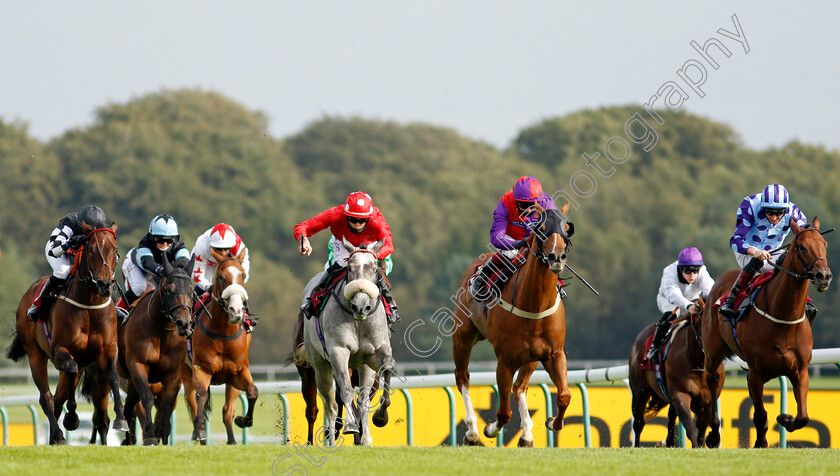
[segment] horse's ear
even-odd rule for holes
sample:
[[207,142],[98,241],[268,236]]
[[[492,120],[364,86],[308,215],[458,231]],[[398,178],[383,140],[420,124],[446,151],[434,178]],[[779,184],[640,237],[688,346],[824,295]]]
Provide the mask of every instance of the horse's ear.
[[531,233],[525,240],[529,249],[532,247],[533,243],[536,238],[536,233]]
[[93,229],[92,227],[85,223],[82,223],[82,231],[86,234],[90,233]]
[[346,238],[342,237],[342,243],[346,249],[350,252],[354,252],[356,249]]
[[164,273],[168,276],[172,273],[173,269],[173,267],[169,259],[169,258],[166,252],[162,253],[162,264],[164,271]]
[[239,260],[244,262],[245,258],[246,251],[247,251],[245,247],[243,245],[243,247],[235,258],[239,259]]
[[574,234],[575,229],[574,224],[573,222],[567,222],[566,225],[566,233],[569,238],[571,238]]
[[820,222],[818,218],[816,217],[815,216],[812,223],[812,227],[816,229],[819,229],[820,227]]
[[564,205],[561,207],[560,211],[565,215],[567,214],[570,207],[570,204],[567,200]]
[[115,222],[112,222],[110,228],[116,235],[116,233],[118,226]]
[[225,255],[223,255],[215,250],[215,249],[211,247],[210,250],[210,254],[217,263],[219,263],[225,259]]
[[191,255],[191,257],[185,268],[186,273],[191,275],[194,267],[195,261],[195,255]]
[[371,244],[370,248],[371,250],[378,254],[384,243],[384,239]]
[[799,226],[793,218],[791,218],[790,221],[790,225],[791,229],[794,233],[795,234],[799,234],[801,230],[800,226]]

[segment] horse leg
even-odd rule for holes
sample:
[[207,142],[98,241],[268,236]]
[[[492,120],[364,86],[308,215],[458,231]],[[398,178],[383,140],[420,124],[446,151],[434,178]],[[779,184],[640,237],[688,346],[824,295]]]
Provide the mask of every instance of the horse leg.
[[95,406],[93,417],[93,431],[91,444],[96,444],[96,436],[98,432],[101,444],[107,446],[107,434],[110,423],[110,419],[108,415],[109,390],[106,381],[104,381],[104,374],[94,366],[90,366],[87,371],[95,372],[93,380],[94,384],[91,395],[91,400]]
[[677,447],[676,435],[676,431],[677,409],[676,405],[673,403],[669,405],[668,415],[667,432],[665,443],[665,447]]
[[77,373],[72,374],[61,370],[59,373],[59,380],[56,389],[54,408],[56,420],[59,418],[66,403],[67,409],[67,413],[64,418],[63,425],[67,431],[75,431],[79,426],[79,418],[76,412],[76,405],[74,397],[75,393],[75,386]]
[[[140,398],[130,379],[126,393],[125,408],[124,415],[129,423],[129,430],[126,432],[124,440],[120,444],[124,446],[136,445],[136,428],[135,419],[140,415],[144,415],[141,405],[139,403]],[[141,419],[146,417],[144,416]]]
[[497,421],[486,425],[484,429],[484,435],[488,438],[497,438],[504,425],[511,419],[510,398],[514,369],[509,365],[500,357],[497,361],[496,378],[498,389],[498,397],[499,402],[497,410]]
[[225,384],[225,401],[222,412],[222,416],[227,435],[227,445],[235,445],[236,443],[235,437],[233,431],[233,426],[232,422],[235,409],[236,400],[239,394],[239,390],[229,383]]
[[546,427],[554,431],[559,431],[564,426],[563,419],[566,411],[571,400],[571,393],[568,387],[566,357],[563,350],[559,350],[553,355],[542,362],[552,381],[557,389],[557,412],[555,417],[547,419],[546,423]]
[[186,362],[182,365],[181,372],[181,379],[184,389],[184,398],[189,411],[191,420],[195,420],[197,409],[196,394],[195,387],[193,383],[193,368]]
[[349,359],[349,350],[341,348],[335,348],[330,349],[329,355],[332,368],[332,374],[337,386],[337,392],[339,393],[344,404],[345,416],[343,434],[356,434],[360,432],[359,423],[356,419],[355,396],[353,388],[350,379],[350,375],[348,367]]
[[194,416],[194,429],[191,440],[206,441],[207,436],[205,426],[205,409],[209,396],[209,387],[212,375],[205,372],[200,369],[194,369],[192,383],[195,390],[196,408]]
[[795,400],[797,404],[797,414],[795,418],[789,414],[780,414],[777,418],[777,422],[790,432],[803,428],[809,421],[809,417],[807,411],[807,400],[809,381],[807,366],[797,372],[787,376],[791,381],[792,388]]
[[149,388],[148,375],[148,368],[138,363],[130,363],[129,368],[132,385],[136,392],[138,393],[143,406],[144,416],[142,420],[143,432],[143,445],[157,445],[158,441],[155,435],[155,430],[152,415],[152,410],[154,403],[154,396]]
[[359,378],[359,391],[356,404],[358,420],[360,427],[359,439],[358,444],[362,446],[371,446],[372,442],[372,438],[370,434],[370,425],[368,419],[370,412],[371,404],[370,391],[373,387],[375,372],[367,365],[362,365],[357,371]]
[[66,441],[58,425],[54,410],[55,402],[53,395],[50,389],[47,368],[47,359],[45,354],[38,349],[31,352],[27,352],[30,369],[33,380],[40,393],[39,403],[49,422],[49,444],[65,445]]
[[[390,346],[383,346],[376,352],[374,364],[371,368],[378,368],[377,374],[382,380],[380,385],[382,392],[377,408],[372,418],[373,424],[378,427],[384,427],[388,422],[389,417],[387,411],[391,404],[391,395],[394,391],[391,387],[391,379],[394,371],[395,363],[392,355]],[[377,384],[374,381],[372,388]],[[372,391],[369,395],[375,393]]]
[[307,443],[311,445],[314,444],[313,438],[314,436],[314,426],[318,415],[317,398],[317,387],[315,381],[315,374],[314,370],[311,366],[307,367],[303,367],[298,365],[297,368],[301,381],[301,391],[305,404],[305,415],[308,427],[307,439]]
[[114,401],[115,418],[112,424],[112,428],[116,431],[129,431],[129,426],[124,414],[124,407],[120,393],[120,381],[117,369],[118,364],[117,349],[116,342],[113,345],[113,353],[107,352],[103,352],[102,356],[99,362],[100,368],[103,369],[111,390],[111,395]]
[[468,319],[461,319],[461,324],[452,335],[453,349],[453,358],[455,366],[454,373],[457,387],[462,396],[465,408],[465,415],[466,433],[463,441],[463,445],[476,446],[480,444],[476,415],[469,392],[470,382],[470,374],[468,369],[471,352],[479,332],[472,322]]
[[518,447],[533,447],[533,438],[532,431],[533,425],[526,399],[529,381],[538,364],[537,362],[533,362],[520,367],[515,381],[513,387],[513,393],[517,404],[520,417],[522,433],[518,443]]
[[[713,358],[707,350],[704,365],[706,377],[706,382],[709,389],[711,401],[708,407],[709,419],[711,426],[711,431],[705,441],[707,447],[712,448],[718,447],[720,443],[720,430],[721,422],[717,404],[717,399],[721,392],[723,384],[724,373],[718,373],[718,369],[722,361],[722,357],[716,356]],[[704,333],[703,338],[704,351],[706,349],[707,343],[707,337]]]
[[162,445],[168,445],[170,436],[174,437],[171,433],[171,416],[177,401],[177,395],[180,389],[180,376],[178,371],[169,374],[163,384],[163,388],[157,398],[159,406],[156,413],[155,422],[156,434],[160,439]]
[[756,431],[756,435],[755,448],[767,448],[768,444],[766,434],[768,430],[767,414],[763,400],[764,382],[756,370],[750,369],[747,377],[750,396],[753,402],[754,410],[753,420]]
[[[676,413],[686,432],[686,437],[691,443],[693,448],[698,448],[698,430],[693,420],[693,417],[690,406],[691,402],[691,397],[689,394],[681,392],[674,392],[671,405],[672,408],[676,407]],[[677,440],[675,436],[673,440]]]
[[245,428],[253,426],[253,415],[255,408],[255,403],[259,394],[258,390],[254,383],[248,367],[244,367],[241,371],[233,380],[233,385],[237,388],[246,392],[248,407],[245,415],[238,416],[234,419],[234,423],[240,428]]
[[[326,434],[325,443],[330,446],[339,446],[343,440],[343,436],[334,430],[336,423],[336,418],[338,411],[338,406],[336,399],[333,374],[330,368],[330,363],[320,358],[315,362],[311,362],[315,370],[316,384],[318,389],[325,401],[325,411],[327,418],[327,424],[325,430]],[[339,438],[338,443],[336,440],[336,434]]]
[[713,393],[712,400],[705,411],[709,417],[709,425],[711,430],[705,440],[706,447],[715,448],[719,446],[721,438],[720,430],[721,422],[717,409],[717,402]]

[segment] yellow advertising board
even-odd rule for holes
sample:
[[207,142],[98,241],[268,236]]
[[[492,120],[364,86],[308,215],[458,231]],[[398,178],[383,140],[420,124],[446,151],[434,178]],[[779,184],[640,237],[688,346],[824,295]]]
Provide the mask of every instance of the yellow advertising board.
[[[409,444],[409,424],[413,427],[411,444],[418,446],[448,445],[450,441],[450,399],[443,388],[408,389],[413,412],[407,413],[407,400],[401,390],[392,390],[389,423],[383,428],[373,427],[371,432],[375,446],[396,446]],[[591,447],[627,447],[632,443],[631,392],[625,387],[588,387]],[[840,392],[812,390],[808,395],[809,425],[787,436],[787,445],[829,448],[840,448],[840,443],[831,438],[840,434],[840,414],[836,411]],[[746,389],[724,389],[721,396],[722,448],[748,447],[754,445],[755,433],[752,421],[752,403]],[[572,387],[572,402],[565,415],[565,427],[553,438],[555,446],[570,448],[585,448],[582,396],[579,389]],[[477,414],[481,443],[486,446],[497,446],[498,440],[483,437],[483,425],[496,420],[497,396],[490,385],[470,388],[471,398]],[[540,385],[528,389],[527,399],[533,425],[534,446],[548,447],[549,436],[544,424],[546,417],[546,397]],[[305,443],[307,434],[307,425],[304,415],[304,403],[300,394],[289,394],[291,442]],[[764,396],[769,422],[768,441],[771,446],[778,445],[780,438],[779,427],[774,420],[780,409],[780,391],[767,389]],[[666,438],[667,408],[653,419],[648,421],[642,433],[642,445],[650,446]],[[501,436],[504,446],[516,446],[521,433],[519,413],[514,404],[511,419]],[[456,442],[461,444],[465,431],[463,401],[458,390],[452,389],[455,414]],[[796,405],[792,392],[788,392],[788,413],[796,414]],[[323,409],[319,398],[319,419],[315,430],[323,426]],[[551,387],[551,397],[553,403],[555,389]],[[375,406],[381,393],[374,398]]]

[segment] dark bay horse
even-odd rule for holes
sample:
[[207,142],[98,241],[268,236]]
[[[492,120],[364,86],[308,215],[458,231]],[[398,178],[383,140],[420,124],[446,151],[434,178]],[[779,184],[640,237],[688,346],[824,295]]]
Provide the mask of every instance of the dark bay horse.
[[[538,363],[542,363],[557,389],[557,414],[546,421],[547,428],[558,432],[563,426],[563,418],[571,398],[567,380],[565,346],[565,311],[557,287],[557,275],[564,269],[574,229],[565,214],[569,208],[568,201],[560,210],[544,210],[537,205],[528,212],[539,213],[540,220],[527,240],[529,254],[525,263],[498,289],[499,295],[490,298],[489,309],[469,293],[469,279],[490,255],[485,254],[471,263],[462,277],[455,309],[455,330],[452,336],[456,384],[463,397],[466,413],[467,432],[463,444],[479,445],[477,421],[469,393],[469,361],[472,349],[478,340],[486,338],[493,346],[497,359],[496,372],[499,396],[498,420],[484,427],[485,437],[495,438],[511,417],[510,396],[512,387],[520,413],[523,432],[518,446],[533,446],[532,423],[525,398],[529,380]],[[519,370],[516,382],[512,384],[513,374]]]
[[[776,275],[761,288],[747,312],[734,326],[709,305],[703,313],[702,324],[703,347],[706,353],[705,368],[709,377],[709,388],[714,393],[718,393],[722,383],[713,372],[726,357],[736,354],[750,366],[747,378],[750,396],[754,406],[753,422],[757,432],[755,448],[768,447],[766,435],[768,429],[767,414],[763,403],[764,384],[775,377],[785,376],[790,380],[797,405],[797,415],[780,414],[776,421],[788,431],[799,429],[808,424],[807,397],[809,381],[808,368],[812,356],[813,340],[810,322],[804,317],[809,283],[813,283],[821,293],[828,288],[833,277],[826,260],[827,244],[819,232],[820,221],[815,218],[812,224],[799,227],[792,219],[790,224],[794,237],[784,257],[779,259]],[[708,299],[713,302],[730,290],[739,270],[734,270],[726,273],[717,280]]]
[[[193,440],[206,442],[205,409],[209,396],[209,386],[226,384],[225,403],[223,409],[223,421],[227,432],[228,444],[236,444],[232,423],[244,429],[253,425],[253,414],[258,393],[249,370],[249,351],[252,334],[243,332],[242,321],[246,312],[248,296],[245,286],[245,272],[240,257],[234,257],[229,253],[225,256],[218,256],[211,250],[219,264],[215,272],[212,287],[212,297],[209,301],[208,314],[201,309],[196,319],[196,331],[191,338],[193,356],[191,364],[185,362],[182,368],[182,379],[185,391],[185,396],[194,424]],[[234,417],[236,400],[240,390],[245,391],[248,402],[247,415]]]
[[[113,396],[116,416],[112,427],[120,432],[128,429],[119,392],[119,378],[117,372],[117,318],[116,309],[111,297],[117,260],[116,224],[108,228],[92,229],[86,225],[82,229],[87,235],[87,240],[77,253],[73,272],[66,288],[49,310],[45,321],[36,323],[27,320],[27,310],[34,296],[48,277],[39,278],[24,294],[16,311],[16,335],[6,355],[16,361],[27,354],[33,379],[40,392],[40,404],[50,423],[49,444],[67,444],[57,422],[65,402],[68,408],[64,421],[65,429],[72,431],[79,427],[79,419],[76,411],[75,390],[81,370],[93,364],[103,371]],[[60,374],[55,396],[50,392],[47,370],[47,361],[52,361]],[[107,416],[107,408],[97,408],[101,412]]]
[[[126,418],[132,422],[138,400],[142,405],[139,415],[143,427],[144,445],[157,445],[159,437],[163,445],[167,445],[171,431],[170,416],[175,406],[177,395],[181,387],[181,372],[187,353],[187,339],[192,333],[193,283],[191,274],[194,263],[194,257],[184,266],[173,266],[165,258],[163,264],[164,274],[154,292],[143,294],[132,309],[126,324],[119,329],[118,336],[120,355],[120,374],[129,380],[126,402]],[[149,384],[159,384],[163,386],[153,393]],[[153,422],[151,409],[156,404],[158,411]]]
[[[723,385],[718,387],[717,394],[712,394],[708,387],[706,373],[704,369],[705,355],[703,351],[700,330],[701,315],[704,304],[701,298],[697,303],[700,312],[677,319],[670,339],[672,343],[661,368],[666,388],[667,396],[662,390],[656,378],[654,370],[642,370],[641,365],[646,353],[646,340],[655,332],[655,323],[645,327],[637,336],[631,349],[629,364],[629,382],[632,394],[632,412],[634,420],[635,447],[641,447],[641,433],[645,425],[645,419],[653,417],[670,402],[666,447],[676,447],[676,416],[686,429],[686,436],[694,448],[720,446],[720,420],[711,407],[715,405]],[[717,375],[722,385],[725,376],[722,362],[717,369]],[[705,431],[711,425],[711,432],[706,438]],[[692,419],[692,412],[697,416],[696,421]]]

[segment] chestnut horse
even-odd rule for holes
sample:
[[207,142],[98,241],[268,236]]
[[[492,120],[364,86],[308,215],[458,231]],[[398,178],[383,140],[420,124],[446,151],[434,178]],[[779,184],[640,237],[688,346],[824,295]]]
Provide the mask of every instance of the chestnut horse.
[[[187,339],[192,333],[193,284],[192,273],[195,257],[191,258],[185,267],[173,266],[164,256],[164,274],[155,290],[140,297],[132,309],[127,323],[117,331],[120,354],[120,375],[129,379],[126,401],[126,416],[129,421],[133,421],[136,403],[142,403],[142,410],[138,415],[143,426],[144,445],[157,445],[159,437],[162,444],[167,445],[171,433],[170,419],[181,384],[181,368],[187,355]],[[150,384],[160,383],[163,387],[154,392],[150,389]],[[151,417],[153,404],[159,409],[153,421]]]
[[463,397],[466,413],[465,421],[467,429],[463,444],[478,445],[477,421],[469,393],[469,362],[471,351],[477,341],[485,338],[493,345],[497,360],[496,372],[499,396],[498,420],[484,427],[485,437],[495,438],[511,417],[510,396],[514,371],[519,370],[513,389],[520,413],[523,432],[518,446],[533,446],[532,423],[525,398],[529,380],[538,362],[542,363],[557,389],[557,414],[546,421],[547,428],[558,432],[563,426],[563,418],[571,398],[567,380],[565,346],[565,311],[557,287],[557,275],[564,269],[574,229],[565,214],[570,207],[567,201],[561,210],[544,210],[538,206],[532,207],[527,213],[539,213],[539,220],[527,240],[529,254],[524,265],[515,272],[513,276],[500,286],[488,306],[474,298],[469,291],[469,279],[490,255],[484,254],[469,265],[461,280],[454,315],[456,328],[452,336],[456,384]]
[[[641,370],[641,364],[646,354],[645,341],[655,332],[655,324],[649,325],[638,334],[631,349],[629,364],[629,383],[632,394],[633,427],[635,436],[635,447],[641,447],[641,433],[645,425],[645,418],[655,416],[661,409],[670,404],[666,447],[676,447],[676,416],[686,429],[686,436],[693,448],[716,447],[720,444],[720,419],[712,410],[723,386],[717,388],[717,394],[713,395],[708,388],[706,373],[704,369],[705,355],[703,351],[700,330],[701,315],[704,304],[701,298],[696,303],[700,310],[697,314],[685,316],[674,321],[670,347],[660,370],[665,383],[667,394],[663,393],[653,370]],[[722,362],[716,370],[721,383],[725,377]],[[705,431],[711,425],[711,432],[706,438]],[[697,417],[696,421],[692,419],[692,411]]]
[[[191,336],[192,352],[192,364],[185,362],[182,368],[182,379],[185,391],[185,396],[194,424],[193,440],[206,442],[205,409],[209,396],[209,385],[226,384],[225,403],[223,409],[223,420],[227,433],[227,444],[235,444],[232,422],[241,428],[252,427],[255,404],[258,397],[258,391],[249,370],[249,351],[252,335],[243,331],[242,323],[247,307],[248,296],[245,287],[245,273],[240,257],[235,257],[229,252],[224,256],[218,256],[211,250],[218,264],[212,283],[212,299],[210,299],[208,312],[200,310],[196,319],[197,332]],[[234,417],[236,400],[240,390],[245,390],[248,402],[247,415]]]
[[[65,429],[71,431],[78,428],[79,420],[76,410],[75,390],[81,370],[93,364],[104,372],[112,393],[116,417],[112,427],[120,432],[128,429],[119,392],[119,378],[117,372],[117,312],[111,297],[118,255],[116,239],[116,224],[109,228],[93,229],[84,224],[83,230],[87,235],[87,241],[77,252],[74,269],[65,291],[58,298],[47,313],[40,311],[47,316],[45,321],[31,322],[26,315],[33,298],[48,277],[39,278],[22,296],[16,314],[16,334],[7,354],[15,362],[27,354],[33,379],[40,392],[40,404],[49,421],[50,429],[49,444],[67,444],[58,425],[58,419],[66,402],[67,414],[64,419]],[[48,359],[60,371],[55,397],[50,391],[47,370]],[[107,408],[97,408],[101,412],[107,416]]]
[[[768,447],[766,435],[768,429],[767,416],[763,400],[764,384],[775,377],[785,376],[791,381],[798,415],[780,414],[776,421],[789,432],[803,427],[810,421],[807,413],[808,369],[812,355],[813,340],[810,322],[804,316],[810,280],[821,293],[829,287],[832,277],[826,258],[827,244],[821,235],[819,220],[815,218],[812,224],[799,227],[792,219],[790,224],[794,237],[783,258],[778,258],[776,275],[760,289],[743,317],[733,325],[709,305],[704,312],[702,320],[703,346],[706,354],[705,369],[709,377],[710,392],[719,393],[722,382],[713,371],[718,368],[724,358],[737,354],[749,365],[747,378],[749,391],[754,407],[753,423],[756,429],[755,448]],[[732,270],[721,276],[710,291],[709,301],[714,302],[729,291],[738,274],[738,270]]]

